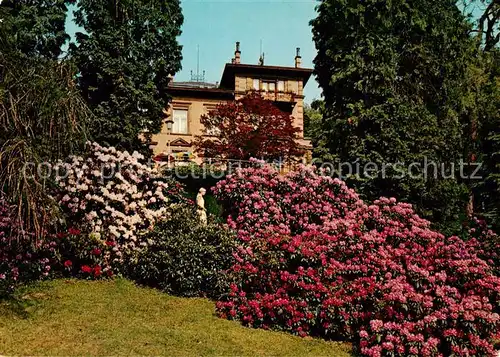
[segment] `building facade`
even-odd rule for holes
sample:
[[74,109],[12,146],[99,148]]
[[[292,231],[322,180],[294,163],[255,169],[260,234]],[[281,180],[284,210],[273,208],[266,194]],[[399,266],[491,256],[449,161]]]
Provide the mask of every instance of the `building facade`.
[[153,150],[155,157],[160,159],[169,157],[177,159],[187,158],[200,163],[201,159],[196,157],[192,144],[196,136],[204,135],[203,127],[200,121],[201,116],[213,109],[220,103],[237,100],[245,95],[250,91],[259,91],[264,98],[273,101],[276,106],[292,115],[294,122],[294,126],[300,129],[298,141],[300,146],[310,153],[311,149],[310,141],[303,137],[304,96],[303,91],[312,73],[311,69],[301,68],[300,50],[298,48],[294,67],[268,66],[263,64],[263,59],[256,65],[241,63],[241,53],[239,43],[236,43],[235,57],[225,65],[220,84],[205,83],[201,81],[181,82],[172,81],[169,86],[169,94],[173,97],[170,105],[165,111],[165,118],[173,119],[172,130],[169,131],[165,120],[160,133],[153,136]]

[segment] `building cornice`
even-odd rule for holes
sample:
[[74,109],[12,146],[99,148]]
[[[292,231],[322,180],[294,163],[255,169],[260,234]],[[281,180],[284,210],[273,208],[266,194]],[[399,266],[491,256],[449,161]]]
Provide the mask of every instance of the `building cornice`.
[[173,96],[184,97],[204,98],[211,99],[209,98],[220,99],[234,99],[234,91],[226,89],[218,88],[208,88],[188,87],[176,86],[174,81],[168,88],[168,93]]
[[241,74],[245,75],[274,78],[285,78],[302,80],[304,88],[313,72],[313,69],[290,67],[274,66],[260,65],[240,64],[226,63],[219,87],[230,89],[234,89],[235,85],[234,79],[237,74]]

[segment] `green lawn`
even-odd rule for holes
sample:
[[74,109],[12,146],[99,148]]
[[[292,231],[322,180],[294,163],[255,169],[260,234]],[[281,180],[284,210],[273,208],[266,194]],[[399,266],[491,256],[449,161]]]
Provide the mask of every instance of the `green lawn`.
[[117,280],[108,282],[66,281],[61,280],[42,283],[18,292],[16,299],[0,302],[0,355],[158,355],[181,356],[207,355],[292,356],[350,356],[350,348],[345,344],[296,337],[289,334],[246,328],[236,322],[220,319],[214,316],[214,303],[205,299],[191,299],[172,297],[151,289],[141,288],[126,280]]

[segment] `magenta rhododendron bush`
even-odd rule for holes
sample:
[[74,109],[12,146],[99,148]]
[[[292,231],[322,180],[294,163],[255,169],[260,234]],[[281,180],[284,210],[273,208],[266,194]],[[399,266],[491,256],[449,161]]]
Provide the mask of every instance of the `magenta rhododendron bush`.
[[23,282],[47,278],[51,270],[51,264],[53,259],[55,242],[49,238],[34,240],[34,234],[22,230],[22,222],[18,221],[16,213],[17,207],[9,204],[1,194],[0,196],[0,297],[12,291],[16,286]]
[[500,325],[498,312],[500,287],[500,280],[494,273],[489,254],[478,240],[464,241],[456,237],[446,237],[430,228],[430,223],[416,215],[409,204],[397,203],[395,199],[382,198],[372,204],[365,203],[340,180],[316,174],[310,167],[282,176],[270,167],[243,169],[221,181],[214,192],[228,213],[228,224],[237,231],[241,244],[235,255],[237,262],[231,269],[233,283],[227,297],[217,303],[218,312],[223,317],[240,320],[249,326],[289,331],[301,335],[317,335],[334,339],[345,338],[351,340],[363,356],[466,356],[493,355],[492,338]]

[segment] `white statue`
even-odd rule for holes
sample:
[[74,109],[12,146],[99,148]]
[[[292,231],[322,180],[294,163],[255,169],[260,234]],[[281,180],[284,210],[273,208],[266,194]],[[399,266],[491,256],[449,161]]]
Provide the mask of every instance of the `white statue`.
[[206,193],[206,191],[204,188],[200,188],[196,198],[197,212],[199,216],[201,224],[203,225],[207,225],[207,217],[206,210],[204,206],[205,202],[203,197]]

